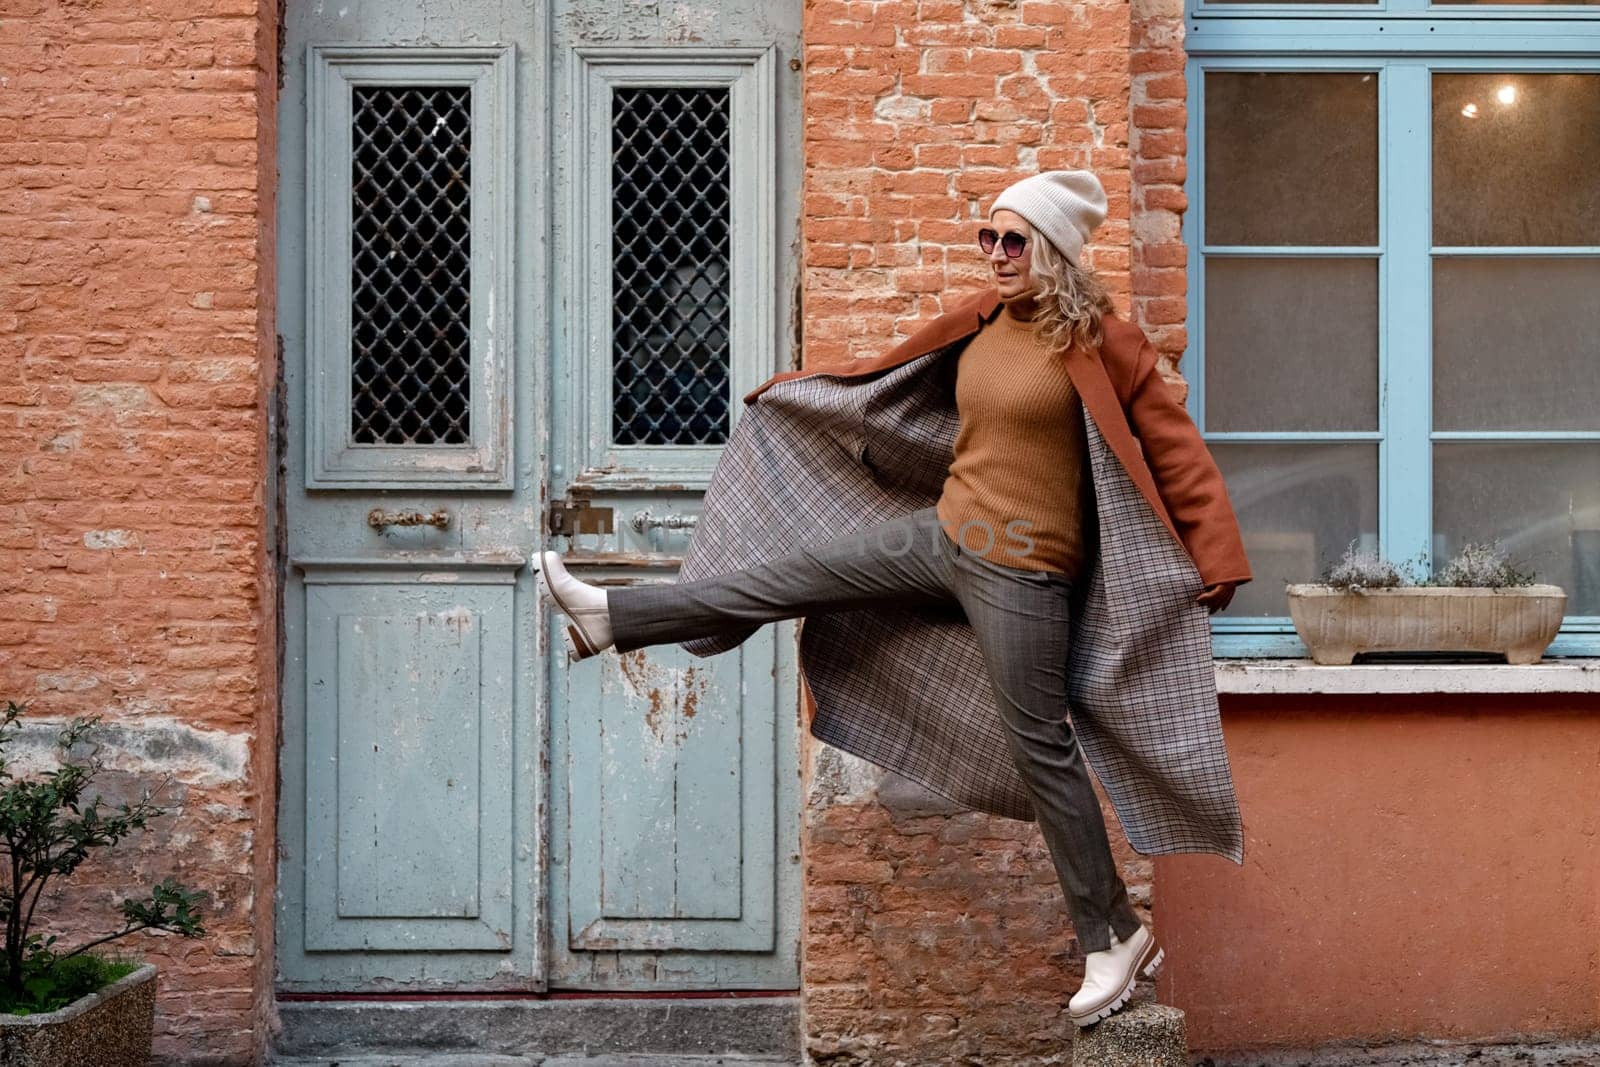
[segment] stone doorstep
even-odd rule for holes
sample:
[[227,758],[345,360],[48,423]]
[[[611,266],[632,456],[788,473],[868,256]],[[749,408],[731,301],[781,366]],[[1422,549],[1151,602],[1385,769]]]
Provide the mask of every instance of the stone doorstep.
[[[1413,1043],[1375,1048],[1351,1048],[1226,1054],[1190,1054],[1188,1067],[1595,1067],[1600,1064],[1600,1040],[1589,1042],[1455,1046],[1442,1046]],[[802,1061],[783,1058],[724,1056],[576,1056],[558,1055],[549,1057],[462,1055],[441,1054],[416,1057],[354,1056],[303,1058],[280,1058],[270,1061],[276,1067],[718,1067],[797,1065]]]
[[415,1057],[373,1056],[351,1056],[304,1058],[277,1058],[269,1061],[272,1067],[719,1067],[800,1067],[800,1061],[783,1058],[733,1056],[663,1056],[659,1055],[579,1056],[559,1055],[545,1057],[468,1054],[440,1054]]
[[682,1064],[706,1067],[720,1063],[801,1063],[799,996],[768,997],[398,1000],[279,1001],[277,1008],[282,1028],[273,1044],[275,1063],[339,1063],[343,1067],[376,1067],[384,1063],[500,1066],[535,1064],[563,1067],[567,1064]]
[[[270,1062],[278,1067],[714,1067],[802,1065],[798,997],[649,1000],[284,1002],[278,1005],[284,1027]],[[1600,1067],[1600,1032],[1588,1040],[1488,1044],[1425,1042],[1201,1053],[1184,1053],[1184,1014],[1175,1008],[1143,1000],[1076,1034],[1070,1056],[1074,1067],[1441,1067]],[[695,1052],[684,1046],[711,1041],[730,1046],[738,1039],[747,1052]],[[758,1040],[787,1047],[751,1048]]]

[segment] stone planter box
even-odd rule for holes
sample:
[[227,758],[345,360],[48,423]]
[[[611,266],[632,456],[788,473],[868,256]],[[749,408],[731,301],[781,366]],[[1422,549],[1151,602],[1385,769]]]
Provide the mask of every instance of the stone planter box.
[[1317,664],[1350,664],[1358,651],[1402,651],[1499,652],[1512,664],[1537,663],[1561,626],[1567,598],[1561,586],[1542,584],[1493,588],[1415,586],[1346,590],[1319,583],[1287,584],[1286,588],[1292,621]]
[[148,962],[117,981],[54,1012],[24,1016],[0,1014],[0,1067],[148,1067],[151,1058],[157,967]]

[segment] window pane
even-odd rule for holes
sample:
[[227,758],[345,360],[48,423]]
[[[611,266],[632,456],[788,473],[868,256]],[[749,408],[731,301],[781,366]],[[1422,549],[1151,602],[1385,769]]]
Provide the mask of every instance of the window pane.
[[1449,246],[1600,245],[1600,181],[1596,181],[1590,160],[1600,139],[1600,74],[1555,74],[1435,73],[1433,77],[1433,203],[1434,243]]
[[1377,428],[1377,264],[1371,259],[1208,257],[1205,262],[1205,420],[1208,431],[1372,430]]
[[616,444],[725,444],[729,430],[731,198],[730,94],[728,88],[628,88],[613,90],[613,439]]
[[1284,583],[1316,580],[1324,565],[1337,560],[1351,540],[1358,537],[1366,548],[1377,545],[1377,446],[1370,443],[1329,444],[1215,443],[1208,445],[1221,470],[1238,517],[1253,579],[1240,587],[1224,614],[1230,617],[1289,615]]
[[1208,71],[1205,75],[1205,241],[1216,245],[1376,245],[1378,188],[1377,77],[1373,72],[1295,73]]
[[1514,565],[1535,572],[1536,580],[1561,585],[1568,593],[1568,615],[1600,615],[1600,442],[1549,443],[1535,442],[1440,442],[1435,444],[1434,543],[1431,551],[1437,567],[1466,542],[1500,538]]
[[1443,257],[1435,260],[1433,289],[1434,425],[1439,430],[1600,430],[1600,299],[1600,260],[1588,258],[1526,257]]
[[471,441],[470,268],[471,89],[466,86],[357,86],[352,87],[351,440],[363,444],[404,445],[462,444]]

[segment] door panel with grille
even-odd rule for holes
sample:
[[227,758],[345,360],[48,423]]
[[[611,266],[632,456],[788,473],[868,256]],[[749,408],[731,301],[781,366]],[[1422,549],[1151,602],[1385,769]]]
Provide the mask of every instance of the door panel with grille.
[[472,86],[360,84],[352,86],[351,265],[351,443],[417,446],[468,444],[472,439],[471,221]]
[[290,5],[280,114],[279,313],[284,369],[284,644],[278,916],[279,988],[303,991],[538,989],[544,984],[543,841],[540,832],[541,624],[527,561],[538,541],[539,361],[522,328],[542,314],[543,261],[533,224],[539,184],[513,182],[518,129],[538,130],[517,114],[517,82],[537,85],[531,27],[508,39],[474,40],[495,19],[466,19],[456,43],[440,45],[406,27],[409,5],[379,3],[348,19],[317,7]]
[[516,381],[511,328],[513,190],[506,173],[511,157],[514,51],[508,48],[417,50],[312,45],[306,54],[309,158],[306,165],[307,367],[314,372],[307,392],[306,487],[511,488],[509,412]]
[[[575,574],[604,585],[673,582],[701,506],[701,495],[738,419],[741,395],[795,361],[790,294],[797,282],[799,81],[796,70],[800,5],[778,2],[725,3],[693,34],[667,16],[580,0],[556,7],[561,68],[556,107],[573,134],[557,144],[555,199],[569,223],[552,234],[562,312],[556,323],[551,482],[555,540]],[[730,653],[700,660],[671,644],[551,666],[552,820],[550,983],[586,989],[796,988],[798,984],[798,699],[792,622],[767,627]]]

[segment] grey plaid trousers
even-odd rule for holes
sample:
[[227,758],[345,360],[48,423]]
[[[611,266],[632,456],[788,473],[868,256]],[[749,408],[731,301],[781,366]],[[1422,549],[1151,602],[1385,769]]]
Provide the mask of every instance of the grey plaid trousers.
[[888,604],[936,611],[961,610],[974,628],[1005,725],[1012,758],[1029,791],[1083,952],[1107,950],[1112,928],[1124,940],[1140,927],[1112,855],[1100,805],[1068,715],[1067,677],[1073,581],[1061,572],[1013,568],[994,563],[952,541],[931,505],[751,567],[675,584],[608,588],[607,603],[617,652],[750,630],[753,625],[825,612]]

